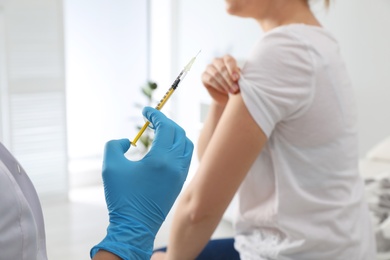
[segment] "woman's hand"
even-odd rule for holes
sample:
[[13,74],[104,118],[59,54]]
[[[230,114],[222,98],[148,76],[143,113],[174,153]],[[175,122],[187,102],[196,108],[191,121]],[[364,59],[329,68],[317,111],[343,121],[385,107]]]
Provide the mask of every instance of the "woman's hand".
[[202,82],[215,102],[219,104],[224,106],[228,100],[230,94],[235,94],[239,92],[238,81],[240,77],[240,69],[237,65],[236,61],[231,55],[226,55],[220,58],[215,58],[212,63],[208,65],[202,75]]

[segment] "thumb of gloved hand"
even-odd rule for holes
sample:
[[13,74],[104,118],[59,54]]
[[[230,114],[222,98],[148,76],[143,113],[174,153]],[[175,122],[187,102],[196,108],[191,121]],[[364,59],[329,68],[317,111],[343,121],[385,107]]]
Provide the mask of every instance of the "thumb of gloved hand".
[[127,152],[130,147],[130,141],[127,139],[122,139],[118,140],[112,140],[106,143],[104,154],[103,167],[103,173],[118,174],[122,174],[125,172],[123,171],[119,171],[111,170],[109,169],[118,166],[118,161],[119,162],[121,162],[120,166],[121,165],[127,161],[124,154]]

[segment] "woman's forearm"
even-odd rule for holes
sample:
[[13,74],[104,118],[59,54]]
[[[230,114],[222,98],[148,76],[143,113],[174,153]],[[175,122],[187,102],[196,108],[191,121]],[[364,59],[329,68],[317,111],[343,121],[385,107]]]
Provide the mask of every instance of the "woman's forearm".
[[213,102],[210,106],[204,125],[199,137],[198,142],[197,154],[200,161],[203,156],[204,152],[207,147],[216,127],[223,112],[225,108],[225,106],[217,104],[216,102]]
[[195,259],[207,243],[218,224],[221,217],[213,213],[209,214],[204,214],[198,215],[191,205],[191,202],[188,194],[183,194],[176,210],[172,226],[166,260],[191,260]]

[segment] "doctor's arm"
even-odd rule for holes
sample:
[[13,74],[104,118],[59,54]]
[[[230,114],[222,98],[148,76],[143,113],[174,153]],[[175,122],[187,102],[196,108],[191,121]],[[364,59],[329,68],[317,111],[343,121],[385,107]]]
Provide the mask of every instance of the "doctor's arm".
[[143,114],[155,129],[155,137],[150,151],[140,161],[130,161],[124,155],[130,147],[130,141],[126,139],[109,141],[105,147],[103,167],[103,180],[105,195],[109,216],[109,224],[107,230],[107,234],[103,240],[91,249],[90,255],[94,260],[139,259],[150,259],[152,252],[154,240],[156,234],[180,192],[187,175],[193,151],[193,144],[186,136],[184,130],[158,110],[148,107],[143,110]]
[[230,96],[229,100],[209,143],[205,151],[201,162],[196,174],[180,199],[174,217],[168,249],[165,259],[195,259],[208,241],[241,183],[267,140],[266,136],[254,120],[247,109],[240,93]]
[[110,252],[103,250],[99,250],[95,255],[93,258],[93,260],[121,260],[123,259],[114,254]]

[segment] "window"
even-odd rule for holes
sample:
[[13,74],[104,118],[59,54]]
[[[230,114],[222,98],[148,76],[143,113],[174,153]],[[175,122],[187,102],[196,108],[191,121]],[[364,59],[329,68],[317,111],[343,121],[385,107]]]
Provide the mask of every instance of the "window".
[[65,94],[63,56],[62,1],[21,1],[15,0],[5,2],[0,10],[0,85],[1,129],[0,136],[1,140],[13,153],[28,173],[40,195],[61,196],[66,196],[67,188],[67,170],[65,100]]

